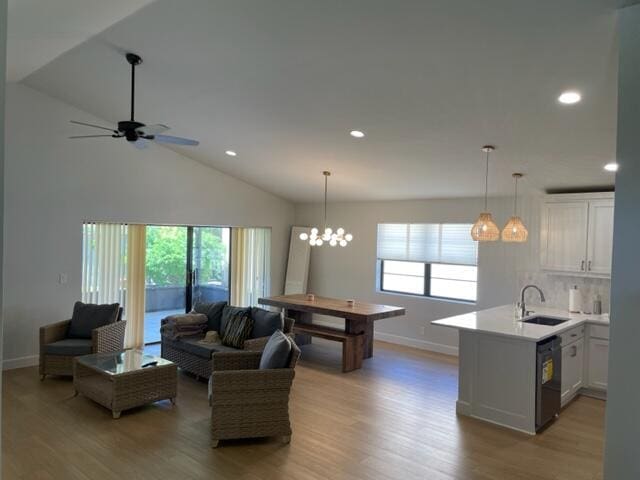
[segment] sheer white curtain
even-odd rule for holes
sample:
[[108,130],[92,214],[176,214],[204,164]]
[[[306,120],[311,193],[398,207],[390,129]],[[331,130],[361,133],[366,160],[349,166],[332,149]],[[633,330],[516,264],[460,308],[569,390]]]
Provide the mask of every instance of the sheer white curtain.
[[231,304],[237,306],[256,306],[259,298],[270,295],[270,288],[271,230],[267,228],[232,228],[231,265]]
[[96,304],[119,303],[124,309],[123,318],[127,320],[127,327],[125,335],[125,347],[143,347],[144,337],[145,290],[145,273],[146,229],[145,225],[133,225],[89,222],[83,224],[82,298],[83,302]]
[[99,304],[110,303],[118,303],[125,308],[126,301],[126,285],[127,269],[126,260],[128,228],[126,224],[90,223],[83,223],[83,230],[82,293],[82,302]]

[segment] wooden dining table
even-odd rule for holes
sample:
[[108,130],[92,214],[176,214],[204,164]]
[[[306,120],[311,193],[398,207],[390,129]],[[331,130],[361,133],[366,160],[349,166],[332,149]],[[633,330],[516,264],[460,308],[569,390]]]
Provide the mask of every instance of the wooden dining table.
[[[265,305],[283,308],[286,316],[294,319],[297,324],[313,324],[313,314],[317,314],[342,318],[345,322],[344,332],[348,334],[360,334],[364,335],[363,358],[371,358],[373,354],[374,322],[383,319],[405,315],[405,309],[401,307],[367,303],[356,301],[350,306],[347,300],[324,297],[316,295],[311,301],[306,294],[293,294],[259,298],[258,303]],[[311,341],[309,336],[303,335],[296,335],[296,342],[303,345]]]

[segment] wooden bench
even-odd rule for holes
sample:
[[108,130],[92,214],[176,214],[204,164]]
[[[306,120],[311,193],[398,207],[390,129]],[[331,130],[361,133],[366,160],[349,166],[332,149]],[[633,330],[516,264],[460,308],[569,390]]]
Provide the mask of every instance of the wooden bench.
[[348,333],[344,331],[315,324],[300,324],[296,323],[293,328],[294,333],[318,337],[327,340],[341,342],[343,347],[342,356],[342,368],[343,372],[349,372],[358,369],[362,367],[364,342],[364,333],[356,334]]

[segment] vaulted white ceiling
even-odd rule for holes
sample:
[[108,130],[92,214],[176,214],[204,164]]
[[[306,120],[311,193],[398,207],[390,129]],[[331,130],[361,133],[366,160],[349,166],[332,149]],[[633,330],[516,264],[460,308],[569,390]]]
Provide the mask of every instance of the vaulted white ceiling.
[[[133,50],[145,59],[138,71],[137,119],[146,123],[165,123],[173,127],[169,133],[200,139],[200,147],[178,149],[186,155],[293,201],[319,200],[322,194],[322,170],[331,170],[330,193],[333,200],[401,199],[482,195],[484,186],[483,144],[492,143],[498,147],[492,160],[491,194],[511,194],[511,172],[525,172],[524,185],[530,189],[573,188],[613,185],[613,177],[601,168],[615,157],[617,47],[615,33],[615,0],[396,0],[192,0],[186,1],[156,0],[49,62],[23,81],[28,85],[59,98],[113,123],[128,117],[129,69],[121,53]],[[567,88],[582,91],[584,101],[574,106],[561,106],[555,98]],[[357,140],[348,135],[351,129],[363,130],[367,137]],[[80,127],[69,125],[69,134],[93,133]],[[106,18],[103,11],[89,14],[91,22]],[[235,158],[224,154],[228,149],[238,152]],[[97,143],[117,140],[107,139],[84,140]],[[57,18],[55,9],[46,17]]]
[[8,0],[8,13],[7,80],[13,82],[19,81],[65,52],[134,12],[153,0]]

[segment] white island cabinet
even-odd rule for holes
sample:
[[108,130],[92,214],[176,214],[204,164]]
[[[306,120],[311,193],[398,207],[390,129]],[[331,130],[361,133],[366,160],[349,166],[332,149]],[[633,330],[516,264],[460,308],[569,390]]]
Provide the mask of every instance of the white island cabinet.
[[[608,315],[593,315],[571,314],[555,309],[536,307],[536,315],[552,316],[568,320],[556,326],[549,326],[525,323],[515,317],[513,304],[435,321],[431,324],[459,330],[459,380],[456,410],[459,414],[470,416],[530,434],[536,434],[536,350],[538,343],[555,336],[561,339],[561,377],[561,403],[564,407],[579,393],[589,393],[606,389],[607,354],[602,347],[602,341],[608,342]],[[591,357],[591,348],[598,352]]]

